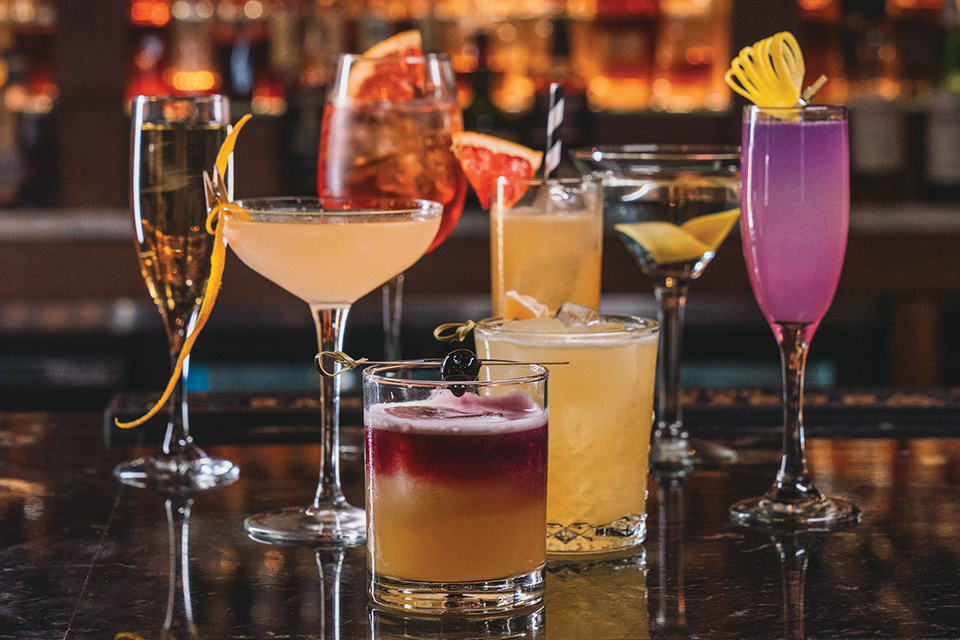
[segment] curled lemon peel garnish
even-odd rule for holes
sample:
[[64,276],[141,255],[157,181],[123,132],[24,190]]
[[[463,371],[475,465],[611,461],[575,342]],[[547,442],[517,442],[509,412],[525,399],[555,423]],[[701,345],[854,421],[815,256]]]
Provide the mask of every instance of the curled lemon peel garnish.
[[196,322],[186,337],[166,388],[158,401],[148,412],[138,419],[128,422],[122,422],[115,417],[115,423],[119,428],[127,429],[139,426],[157,414],[168,401],[181,376],[184,364],[199,334],[209,318],[216,301],[221,285],[225,262],[226,244],[223,235],[224,218],[228,213],[245,214],[241,208],[229,201],[225,191],[221,191],[220,187],[224,182],[230,155],[233,151],[239,132],[251,116],[247,114],[235,125],[222,144],[217,157],[212,192],[209,177],[204,176],[208,194],[215,195],[208,204],[210,212],[206,220],[206,231],[215,236],[210,262],[210,274]]
[[802,90],[805,68],[802,52],[796,38],[789,32],[784,31],[771,36],[741,50],[737,57],[732,60],[730,69],[724,74],[724,80],[731,89],[760,107],[779,107],[784,108],[805,106],[826,80],[826,76],[820,76],[817,81],[806,90]]

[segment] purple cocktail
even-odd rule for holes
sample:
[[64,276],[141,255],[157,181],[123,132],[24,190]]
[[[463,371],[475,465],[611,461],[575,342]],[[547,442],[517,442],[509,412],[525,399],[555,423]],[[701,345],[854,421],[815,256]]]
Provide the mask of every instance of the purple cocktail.
[[745,260],[756,299],[780,346],[783,373],[784,433],[781,465],[775,481],[762,497],[737,502],[729,509],[734,520],[743,524],[779,526],[791,529],[821,530],[860,520],[860,509],[843,500],[826,497],[813,486],[806,464],[802,412],[804,373],[809,344],[836,292],[845,252],[849,213],[849,170],[846,108],[833,106],[773,108],[751,106],[745,108],[742,151],[741,230]]

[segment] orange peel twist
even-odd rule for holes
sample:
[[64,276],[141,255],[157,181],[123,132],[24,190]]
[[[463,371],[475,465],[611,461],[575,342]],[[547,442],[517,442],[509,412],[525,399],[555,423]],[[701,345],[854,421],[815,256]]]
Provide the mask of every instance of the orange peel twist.
[[216,159],[215,174],[212,184],[205,173],[204,178],[208,196],[208,206],[210,210],[206,220],[206,231],[215,236],[210,262],[210,274],[196,322],[186,337],[166,388],[158,401],[147,413],[135,420],[128,422],[122,422],[115,417],[116,426],[123,429],[133,428],[141,425],[157,414],[168,401],[181,375],[185,361],[210,316],[220,290],[225,263],[226,245],[223,235],[224,218],[229,213],[244,215],[242,208],[231,202],[225,190],[220,189],[224,182],[230,156],[234,149],[237,137],[244,124],[250,119],[251,115],[247,114],[238,121],[222,144]]

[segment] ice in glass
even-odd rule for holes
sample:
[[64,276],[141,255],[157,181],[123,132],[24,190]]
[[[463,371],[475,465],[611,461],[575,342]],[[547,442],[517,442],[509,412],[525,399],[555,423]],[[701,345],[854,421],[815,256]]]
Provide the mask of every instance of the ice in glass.
[[641,544],[645,536],[647,480],[659,327],[655,321],[627,316],[600,315],[580,307],[565,304],[558,317],[513,321],[491,320],[482,322],[475,331],[478,353],[483,358],[535,362],[568,362],[550,367],[550,428],[547,512],[548,553],[591,554],[621,550]]
[[382,605],[429,613],[479,613],[505,611],[538,603],[542,597],[546,515],[547,445],[546,369],[536,365],[489,366],[480,381],[448,382],[430,378],[437,364],[401,363],[370,368],[363,374],[368,556],[372,600]]

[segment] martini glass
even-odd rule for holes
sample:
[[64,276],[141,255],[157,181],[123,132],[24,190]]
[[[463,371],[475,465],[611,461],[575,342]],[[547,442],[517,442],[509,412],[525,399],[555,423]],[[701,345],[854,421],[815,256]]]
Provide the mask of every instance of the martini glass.
[[[440,224],[442,205],[433,201],[405,199],[267,198],[237,201],[246,215],[228,214],[223,232],[233,252],[248,266],[309,304],[314,319],[320,351],[341,351],[343,346],[343,328],[352,303],[415,263],[429,247]],[[284,508],[251,516],[244,523],[248,535],[256,541],[278,544],[308,544],[318,546],[354,546],[366,543],[364,510],[350,505],[342,494],[339,472],[339,375],[321,377],[322,460],[318,487],[313,501],[309,506]]]
[[776,526],[796,530],[824,530],[860,520],[860,509],[844,500],[823,496],[812,483],[805,456],[802,408],[805,366],[810,342],[835,295],[844,259],[848,229],[850,195],[847,111],[841,106],[815,106],[792,108],[747,107],[743,115],[743,206],[740,226],[745,260],[754,295],[780,347],[783,377],[784,435],[780,469],[773,484],[763,496],[736,503],[729,509],[734,520],[743,524]]
[[614,226],[641,269],[653,284],[661,327],[660,352],[660,381],[657,394],[657,420],[653,435],[650,462],[653,469],[690,468],[706,462],[721,462],[732,458],[732,451],[704,445],[693,446],[683,425],[680,381],[682,340],[686,299],[690,284],[700,276],[735,223],[740,191],[740,153],[736,146],[680,145],[620,145],[579,149],[572,151],[572,158],[581,172],[598,174],[603,177],[606,223]]
[[[132,188],[131,199],[136,245],[142,276],[164,322],[168,340],[171,368],[177,361],[189,330],[196,321],[209,278],[214,239],[205,229],[206,210],[203,171],[213,165],[230,124],[228,98],[220,95],[199,97],[161,97],[139,96],[135,99],[132,129]],[[185,387],[189,368],[186,361],[168,404],[168,422],[162,449],[154,454],[118,465],[113,472],[119,480],[128,485],[166,490],[177,488],[192,491],[230,484],[238,478],[239,468],[230,461],[209,456],[195,444],[190,433]]]
[[[338,57],[326,97],[319,150],[318,193],[322,196],[423,198],[443,204],[442,222],[427,252],[434,250],[450,235],[463,210],[468,183],[452,150],[452,135],[464,129],[457,94],[456,80],[450,57],[442,54],[382,58],[345,54]],[[391,278],[383,287],[385,354],[387,360],[399,360],[403,273]]]

